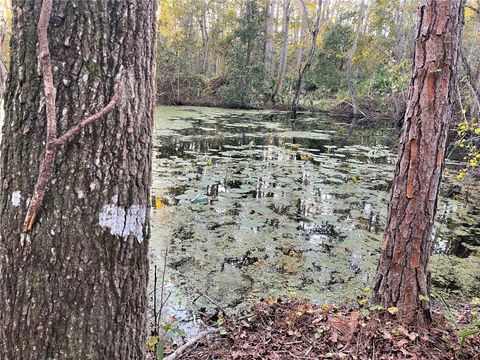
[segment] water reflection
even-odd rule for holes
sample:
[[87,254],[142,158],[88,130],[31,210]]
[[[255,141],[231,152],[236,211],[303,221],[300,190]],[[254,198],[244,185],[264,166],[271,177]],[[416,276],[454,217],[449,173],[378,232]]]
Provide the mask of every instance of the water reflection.
[[[230,309],[255,298],[288,295],[290,290],[313,301],[336,301],[353,298],[371,279],[375,268],[384,225],[395,156],[389,148],[396,135],[386,127],[371,130],[351,129],[330,119],[302,116],[293,123],[286,115],[258,113],[243,114],[197,109],[190,109],[192,116],[172,116],[175,111],[170,108],[168,117],[160,118],[156,131],[154,194],[153,202],[159,208],[153,212],[154,231],[152,242],[153,251],[169,243],[171,278],[176,290],[190,298],[201,292],[223,308]],[[436,235],[435,252],[475,260],[479,244],[478,213],[479,206],[457,199],[446,198],[441,200]],[[212,307],[212,302],[204,296],[196,299],[194,307]]]

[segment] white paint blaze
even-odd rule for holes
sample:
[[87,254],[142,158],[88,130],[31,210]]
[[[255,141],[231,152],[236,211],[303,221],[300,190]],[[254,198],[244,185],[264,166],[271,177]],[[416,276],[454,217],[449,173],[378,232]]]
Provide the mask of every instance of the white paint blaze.
[[110,204],[103,207],[99,215],[99,224],[101,227],[110,229],[111,235],[121,236],[125,239],[131,235],[135,237],[140,244],[144,241],[144,229],[146,221],[146,207],[138,205],[133,205],[127,209],[114,204]]
[[20,191],[16,191],[12,193],[12,199],[11,197],[12,205],[15,207],[19,207],[21,203],[21,193]]

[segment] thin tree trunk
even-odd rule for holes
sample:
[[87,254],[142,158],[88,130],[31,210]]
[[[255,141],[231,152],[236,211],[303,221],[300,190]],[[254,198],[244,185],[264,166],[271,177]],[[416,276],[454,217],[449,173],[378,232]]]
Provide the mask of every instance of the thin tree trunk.
[[207,5],[203,4],[202,16],[199,21],[202,37],[203,52],[202,57],[202,64],[201,73],[206,75],[208,71],[209,61],[209,48],[210,42],[208,30],[207,17]]
[[329,12],[330,4],[329,0],[324,0],[323,4],[322,19],[324,19],[325,22],[329,20]]
[[436,213],[439,188],[441,180],[449,124],[455,99],[457,67],[459,59],[459,48],[463,26],[463,1],[453,0],[422,0],[419,11],[413,70],[409,94],[409,100],[401,137],[393,188],[388,212],[386,228],[375,282],[373,302],[386,308],[395,307],[399,310],[397,315],[401,321],[407,324],[431,323],[430,303],[424,299],[430,294],[430,282],[427,268],[432,248],[432,230]]
[[371,12],[365,10],[364,20],[364,24],[362,32],[362,34],[364,37],[368,33],[369,27],[368,29],[369,24],[369,20]]
[[480,112],[480,94],[473,78],[472,70],[464,53],[462,52],[461,51],[461,56],[463,67],[465,71],[467,84],[471,93],[474,104],[475,102],[476,109],[476,113]]
[[[317,43],[318,35],[320,31],[321,27],[322,11],[322,0],[318,0],[316,20],[314,28],[312,32],[312,43],[305,63],[302,68],[299,69],[299,75],[296,83],[294,95],[291,108],[294,114],[297,110],[300,97],[300,93],[304,77],[307,72],[310,68],[315,54],[317,49]],[[306,13],[307,9],[305,7],[305,16],[307,16]]]
[[357,104],[356,93],[356,82],[354,78],[353,69],[353,59],[355,54],[357,50],[359,37],[364,18],[365,12],[365,0],[362,0],[360,7],[360,11],[353,44],[351,49],[349,55],[347,66],[347,75],[349,91],[352,103],[353,117],[357,118],[359,113],[359,109]]
[[304,45],[307,31],[308,27],[308,14],[302,8],[301,22],[301,26],[299,32],[299,38],[297,41],[298,48],[297,49],[297,57],[296,64],[297,62],[297,67],[300,71],[302,65],[304,49]]
[[480,86],[480,58],[478,62],[477,61],[476,74],[476,79],[475,83],[477,88],[479,88]]
[[287,62],[288,49],[289,37],[290,13],[290,8],[291,0],[284,0],[284,17],[283,32],[283,36],[278,73],[276,85],[274,91],[270,100],[274,101],[278,95],[282,90],[285,74]]
[[[12,29],[11,76],[5,98],[6,120],[1,148],[0,243],[0,359],[10,360],[65,359],[142,359],[145,355],[147,296],[149,217],[148,205],[151,176],[152,129],[154,104],[154,68],[156,5],[155,0],[73,1],[54,0],[48,30],[49,47],[52,64],[59,139],[65,134],[71,142],[58,149],[44,197],[30,232],[23,235],[22,227],[39,173],[39,164],[44,156],[47,125],[43,81],[37,61],[37,26],[42,0],[13,0],[14,17]],[[125,85],[125,97],[118,107],[91,126],[78,131],[79,122],[104,108],[115,94],[115,83],[123,72]],[[73,129],[78,138],[71,140],[69,129]]]
[[273,78],[275,73],[275,61],[274,26],[275,0],[268,0],[266,6],[266,16],[265,35],[266,41],[265,39],[264,51],[265,67],[269,75]]
[[406,0],[402,0],[400,5],[399,14],[399,18],[397,24],[398,24],[396,38],[396,43],[394,49],[394,53],[395,59],[398,63],[402,59],[405,53],[405,46],[404,41],[405,37],[405,33],[404,29],[405,23]]

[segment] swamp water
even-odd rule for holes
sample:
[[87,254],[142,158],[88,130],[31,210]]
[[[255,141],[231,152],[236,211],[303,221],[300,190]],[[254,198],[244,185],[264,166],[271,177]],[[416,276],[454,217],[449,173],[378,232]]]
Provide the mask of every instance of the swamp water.
[[[326,117],[305,115],[292,122],[287,115],[267,112],[181,107],[158,107],[155,136],[151,254],[152,270],[157,266],[159,295],[167,246],[168,250],[163,299],[166,303],[164,317],[169,321],[176,318],[185,332],[196,333],[196,316],[201,312],[211,312],[219,309],[229,313],[250,302],[260,299],[296,296],[318,303],[339,303],[354,301],[364,288],[372,282],[378,258],[396,157],[397,137],[392,129],[355,129]],[[480,206],[479,189],[471,185],[459,184],[464,188],[458,194],[454,163],[448,165],[439,206],[432,270],[436,291],[457,291],[468,297],[480,294],[480,227]]]

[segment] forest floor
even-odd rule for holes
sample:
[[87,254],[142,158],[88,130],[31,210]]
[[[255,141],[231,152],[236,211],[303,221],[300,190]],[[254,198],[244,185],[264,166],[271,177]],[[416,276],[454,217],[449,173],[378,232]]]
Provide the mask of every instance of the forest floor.
[[469,329],[480,329],[474,322],[480,309],[478,299],[470,304],[457,303],[451,308],[445,308],[441,303],[434,305],[434,324],[424,328],[409,329],[400,325],[395,319],[395,315],[385,314],[369,307],[357,309],[340,308],[329,305],[317,306],[295,300],[289,302],[271,301],[257,304],[247,313],[222,322],[220,335],[206,337],[182,355],[181,359],[230,359],[247,360],[260,359],[264,360],[325,359],[432,359],[447,360],[460,359],[471,360],[480,359],[480,334],[467,336],[461,348],[460,334]]

